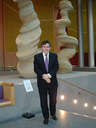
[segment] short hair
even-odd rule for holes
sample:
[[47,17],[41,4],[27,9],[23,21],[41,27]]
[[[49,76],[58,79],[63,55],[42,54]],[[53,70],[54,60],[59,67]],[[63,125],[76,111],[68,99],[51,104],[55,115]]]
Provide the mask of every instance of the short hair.
[[50,47],[51,45],[51,43],[47,40],[45,40],[41,42],[41,47],[44,45],[49,44]]

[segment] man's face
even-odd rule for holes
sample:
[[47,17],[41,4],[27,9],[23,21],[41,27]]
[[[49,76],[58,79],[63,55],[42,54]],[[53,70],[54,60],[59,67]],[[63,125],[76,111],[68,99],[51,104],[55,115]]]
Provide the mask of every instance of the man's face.
[[50,51],[50,47],[49,44],[44,44],[46,45],[42,45],[42,51],[46,54]]

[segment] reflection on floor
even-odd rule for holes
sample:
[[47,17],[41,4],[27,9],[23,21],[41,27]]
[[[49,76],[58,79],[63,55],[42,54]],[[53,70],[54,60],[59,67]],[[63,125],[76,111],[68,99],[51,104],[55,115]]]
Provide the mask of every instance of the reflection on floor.
[[[19,77],[18,73],[14,74],[14,72],[8,73],[8,72],[5,74],[1,72],[0,75],[0,81],[6,81],[13,82],[15,85],[15,99],[16,103],[14,106],[8,107],[0,108],[0,128],[48,128],[95,128],[96,126],[96,84],[95,86],[96,80],[96,73],[94,72],[74,72],[66,74],[59,74],[58,76],[59,80],[58,81],[59,85],[58,89],[58,93],[57,102],[58,100],[57,107],[57,111],[58,121],[54,121],[50,119],[48,126],[43,125],[43,119],[39,103],[39,99],[38,90],[36,84],[36,79],[30,79],[34,90],[30,95],[26,93],[24,87],[23,83],[23,79]],[[27,108],[34,113],[36,114],[35,118],[29,119],[25,119],[21,117],[21,114],[26,111],[27,111]]]
[[57,113],[58,119],[59,120],[55,121],[51,119],[49,121],[48,125],[44,125],[43,122],[42,114],[40,113],[36,114],[35,118],[32,118],[28,120],[29,119],[25,119],[21,117],[18,117],[14,119],[4,122],[2,122],[0,123],[0,127],[5,128],[95,128],[96,126],[96,120],[88,117],[85,117],[72,114],[62,110],[58,110]]

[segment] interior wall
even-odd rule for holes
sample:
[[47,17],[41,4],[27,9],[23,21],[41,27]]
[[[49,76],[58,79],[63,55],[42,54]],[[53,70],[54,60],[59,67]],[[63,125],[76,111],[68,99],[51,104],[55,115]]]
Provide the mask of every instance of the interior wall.
[[[87,24],[88,26],[87,21],[87,2],[89,1],[85,0],[82,0],[82,9],[83,23],[83,29],[84,43],[84,62],[85,66],[86,66],[90,65],[88,63],[88,33]],[[78,38],[78,34],[77,23],[77,3],[76,5],[77,1],[78,0],[72,0],[72,3],[74,8],[73,13],[72,11],[69,15],[71,20],[71,24],[68,28],[68,30],[69,34]],[[96,65],[96,0],[92,0],[93,6],[93,21],[94,35],[94,48],[95,54],[94,52],[95,58],[95,67]],[[78,51],[75,56],[71,59],[71,61],[73,65],[79,65],[79,51]]]
[[15,41],[17,36],[19,32],[19,30],[22,24],[19,18],[18,12],[18,8],[16,3],[13,2],[13,0],[4,0],[6,1],[5,4],[5,52],[6,50],[5,63],[6,67],[13,67],[15,66],[16,68],[17,63],[16,50],[17,52],[16,43]]
[[[58,0],[39,0],[41,1],[37,0],[32,0],[36,11],[40,20],[40,24],[42,31],[42,33],[40,41],[41,43],[42,40],[46,40],[46,39],[50,41],[52,46],[51,52],[52,51],[54,51],[54,37],[53,36],[54,32],[53,28],[54,24],[54,19],[53,15],[54,11],[53,8],[54,10],[54,6],[58,5]],[[40,47],[40,43],[39,44]]]
[[[5,1],[5,43],[6,61],[6,65],[14,65],[16,66],[17,59],[15,55],[17,48],[16,50],[16,45],[15,40],[19,32],[19,30],[22,24],[19,18],[18,13],[18,8],[16,3],[15,3],[11,0],[0,0],[1,3],[1,1]],[[53,52],[55,48],[54,43],[54,28],[53,30],[54,24],[54,16],[53,11],[55,6],[58,6],[59,0],[32,0],[36,11],[40,20],[41,25],[40,25],[42,29],[42,33],[40,42],[43,40],[47,40],[46,39],[50,40],[50,41],[52,45],[52,50]],[[71,24],[72,25],[68,26],[68,34],[78,38],[77,21],[77,0],[69,0],[71,1],[74,8],[74,10],[69,13],[69,16],[71,20]],[[82,9],[83,14],[83,18],[84,42],[84,52],[88,54],[88,41],[87,24],[86,6],[86,0],[82,0],[83,2],[82,1],[83,11]],[[93,9],[94,27],[94,35],[95,53],[96,51],[96,15],[96,11],[95,4],[96,6],[96,1],[93,0]],[[1,48],[2,47],[2,43],[0,45],[0,63],[2,62],[2,49],[4,48]],[[0,32],[1,30],[0,38],[2,38],[2,27],[1,22],[2,20],[0,18]],[[0,17],[1,17],[2,9],[2,5],[0,2]],[[73,58],[73,63],[75,62],[76,64],[78,57],[79,56],[76,56],[75,60]],[[14,61],[10,61],[10,56],[15,59]],[[2,39],[0,40],[2,41]],[[39,44],[40,47],[40,43]],[[76,62],[74,61],[76,60]],[[4,31],[4,28],[3,29]]]
[[[42,33],[41,37],[41,41],[45,39],[49,39],[52,43],[54,42],[53,37],[53,18],[54,20],[53,14],[53,10],[54,6],[57,6],[59,2],[59,0],[39,0],[33,0],[33,2],[34,6],[39,18],[41,23]],[[9,51],[16,51],[16,47],[15,40],[14,40],[16,37],[22,24],[19,18],[18,13],[18,9],[17,4],[13,3],[12,0],[6,0],[6,31],[6,50]],[[71,35],[78,38],[77,25],[77,0],[71,0],[72,4],[74,8],[74,10],[70,12],[69,11],[69,16],[71,21],[71,25],[69,26],[68,27],[68,31],[69,35]],[[84,46],[84,52],[88,52],[88,41],[87,24],[87,15],[86,4],[86,0],[83,0],[82,8],[83,18],[83,22]],[[95,52],[96,50],[96,29],[95,31],[96,26],[95,21],[96,23],[96,18],[95,13],[96,15],[96,11],[95,4],[96,6],[96,1],[93,0],[93,10],[94,26],[94,30]],[[9,29],[10,27],[15,28],[16,29]],[[53,44],[52,47],[54,47]]]
[[4,54],[4,3],[3,5],[4,0],[0,0],[0,67],[4,67],[4,62],[5,64],[4,60],[4,56],[3,58]]
[[[5,27],[5,36],[6,34],[5,38],[6,50],[8,52],[16,52],[16,45],[15,41],[17,34],[18,36],[19,30],[22,24],[19,18],[18,13],[18,8],[16,3],[12,3],[14,2],[11,0],[6,0],[6,12],[5,17],[6,21],[4,22],[6,22]],[[53,49],[53,7],[57,2],[58,4],[57,0],[49,0],[47,1],[43,0],[37,1],[39,0],[32,0],[34,5],[35,10],[37,13],[38,17],[40,20],[40,24],[42,31],[41,39],[40,42],[47,39],[50,40],[50,41],[52,45],[52,51]],[[11,25],[11,28],[15,28],[14,29],[10,29],[10,27]],[[39,42],[39,47],[40,45],[40,44]]]
[[5,44],[6,48],[6,51],[9,52],[16,52],[17,48],[16,50],[16,45],[15,40],[19,32],[19,30],[22,24],[19,18],[17,4],[15,3],[11,0],[6,0],[5,7],[5,42],[6,46]]

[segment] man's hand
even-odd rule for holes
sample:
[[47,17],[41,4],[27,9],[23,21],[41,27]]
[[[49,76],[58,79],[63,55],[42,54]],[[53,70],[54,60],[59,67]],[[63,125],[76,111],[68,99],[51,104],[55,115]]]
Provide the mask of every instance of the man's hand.
[[51,83],[51,81],[48,74],[43,74],[42,77],[47,83]]
[[42,77],[44,79],[48,79],[49,78],[47,74],[43,74]]
[[51,80],[50,79],[46,79],[47,84],[48,83],[51,83]]

